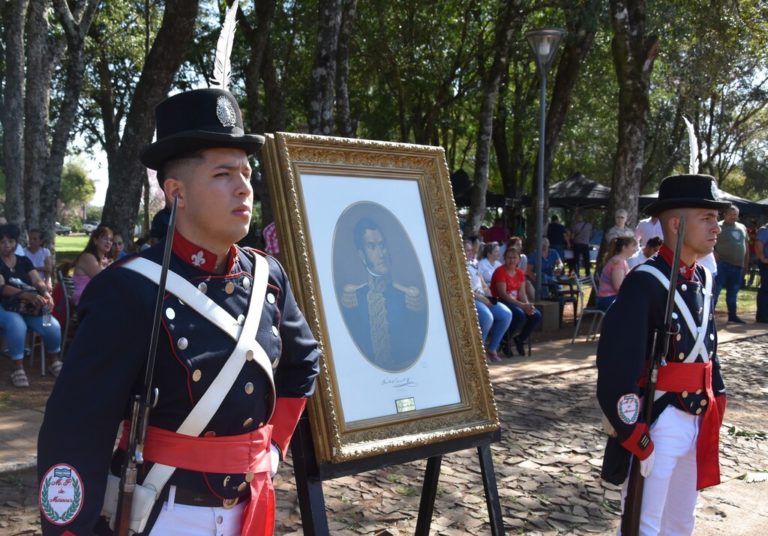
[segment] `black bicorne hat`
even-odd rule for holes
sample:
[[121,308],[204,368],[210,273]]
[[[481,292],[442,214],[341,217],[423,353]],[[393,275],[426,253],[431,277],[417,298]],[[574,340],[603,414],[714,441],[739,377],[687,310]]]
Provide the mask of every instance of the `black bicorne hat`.
[[719,200],[717,184],[714,178],[708,175],[677,175],[668,177],[663,180],[659,188],[658,199],[648,206],[644,211],[651,216],[656,216],[665,210],[677,208],[707,208],[723,210],[729,207],[730,203]]
[[264,144],[264,136],[244,133],[241,113],[237,102],[232,94],[225,90],[212,88],[190,91],[174,95],[161,102],[155,109],[157,134],[156,141],[143,149],[140,156],[141,162],[150,169],[159,170],[166,161],[185,154],[207,148],[233,147],[245,150],[247,154],[255,153]]

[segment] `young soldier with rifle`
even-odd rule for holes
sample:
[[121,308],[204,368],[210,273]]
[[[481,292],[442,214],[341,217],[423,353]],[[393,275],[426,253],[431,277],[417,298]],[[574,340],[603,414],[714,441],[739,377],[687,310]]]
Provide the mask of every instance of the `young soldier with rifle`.
[[[38,463],[43,534],[111,534],[101,514],[110,516],[121,534],[272,535],[274,518],[274,493],[271,482],[279,458],[283,457],[318,372],[318,347],[295,300],[283,268],[273,257],[234,245],[249,231],[253,198],[248,157],[262,146],[263,137],[244,133],[239,105],[230,93],[222,89],[202,89],[174,95],[157,106],[157,140],[140,155],[145,166],[156,170],[167,199],[176,199],[176,228],[168,233],[167,274],[163,267],[165,242],[109,267],[90,283],[80,302],[78,331],[47,406],[39,438]],[[158,311],[155,352],[150,352],[154,310]],[[113,447],[119,426],[123,438],[113,456]]]
[[[649,215],[660,217],[665,241],[658,255],[630,272],[623,283],[617,299],[606,314],[597,351],[598,380],[597,395],[610,437],[605,452],[602,478],[619,485],[626,479],[621,530],[622,535],[689,535],[693,532],[695,506],[699,490],[719,483],[719,431],[725,408],[725,390],[720,370],[714,321],[713,278],[696,260],[712,251],[719,233],[718,212],[729,205],[718,200],[714,178],[704,175],[679,175],[665,178],[660,187],[658,200],[645,210]],[[634,470],[628,480],[630,457]],[[671,284],[675,291],[667,304]]]

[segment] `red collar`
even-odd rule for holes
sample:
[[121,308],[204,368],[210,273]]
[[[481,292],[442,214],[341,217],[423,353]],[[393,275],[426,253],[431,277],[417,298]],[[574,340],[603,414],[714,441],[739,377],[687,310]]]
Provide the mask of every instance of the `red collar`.
[[[209,272],[214,272],[217,259],[217,255],[189,241],[177,231],[175,231],[173,243],[173,253],[185,262],[202,270]],[[224,274],[229,273],[232,269],[237,258],[237,249],[235,245],[232,245],[228,253],[227,265]]]
[[[691,266],[687,266],[681,259],[679,262],[680,275],[686,279],[691,280],[695,272],[696,265],[695,261]],[[674,259],[674,253],[666,244],[662,244],[658,254],[660,256],[671,266]]]

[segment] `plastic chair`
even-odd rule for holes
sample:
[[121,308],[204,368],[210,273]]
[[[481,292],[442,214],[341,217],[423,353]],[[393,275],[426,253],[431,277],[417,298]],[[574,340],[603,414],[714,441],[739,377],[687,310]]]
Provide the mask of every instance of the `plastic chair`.
[[596,307],[585,307],[583,302],[584,296],[582,285],[588,283],[591,285],[593,296],[597,297],[597,285],[594,277],[591,275],[581,279],[577,279],[577,283],[582,302],[582,308],[577,320],[571,343],[574,344],[577,336],[579,332],[582,321],[585,316],[591,317],[590,325],[586,340],[588,341],[596,339],[599,330],[606,312]]
[[63,360],[65,354],[65,349],[70,337],[70,332],[77,322],[76,314],[76,310],[72,302],[72,298],[74,291],[74,283],[72,277],[64,274],[63,270],[57,270],[57,281],[61,286],[61,295],[54,289],[54,298],[57,302],[55,313],[60,322],[62,329],[61,355]]

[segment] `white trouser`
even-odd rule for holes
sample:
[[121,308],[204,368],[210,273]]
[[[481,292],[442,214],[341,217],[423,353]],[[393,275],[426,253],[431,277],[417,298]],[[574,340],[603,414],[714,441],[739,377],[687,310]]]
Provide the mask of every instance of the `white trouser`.
[[[695,520],[694,510],[698,496],[697,485],[696,445],[700,424],[700,418],[668,405],[651,427],[650,435],[654,445],[655,460],[651,474],[645,479],[641,513],[640,536],[688,536],[692,534]],[[628,478],[622,493],[622,504],[626,495]]]
[[226,509],[222,507],[204,507],[178,504],[174,502],[175,486],[171,486],[168,499],[163,505],[157,520],[152,529],[149,536],[240,536],[242,525],[243,511],[247,503],[241,503],[230,509]]

